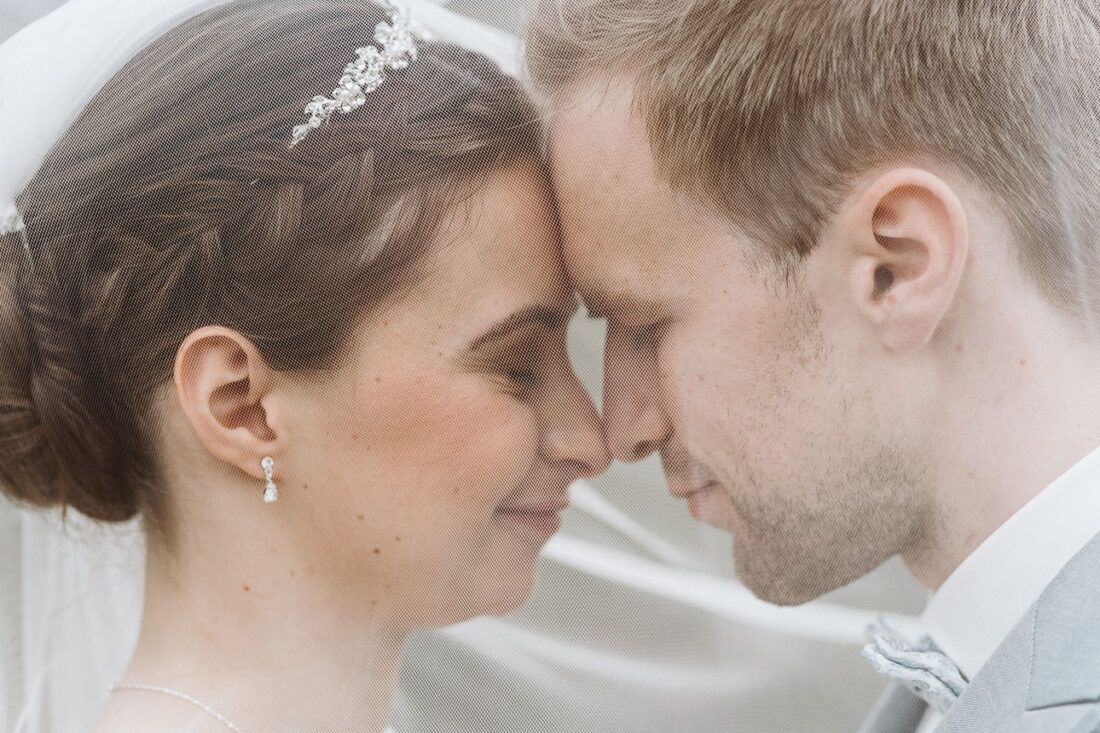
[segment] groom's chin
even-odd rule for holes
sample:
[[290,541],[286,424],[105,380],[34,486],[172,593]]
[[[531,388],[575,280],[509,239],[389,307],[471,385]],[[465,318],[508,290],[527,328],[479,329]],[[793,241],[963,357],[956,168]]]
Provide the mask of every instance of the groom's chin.
[[828,591],[815,592],[803,587],[794,587],[786,585],[762,585],[756,584],[752,585],[744,583],[757,598],[777,606],[798,606],[818,598]]
[[733,555],[736,573],[740,581],[759,599],[778,606],[797,606],[816,599],[853,581],[870,571],[873,567],[864,569],[849,563],[831,563],[825,562],[834,555],[827,549],[814,552],[804,552],[794,553],[780,549],[754,546],[748,543],[738,544],[735,534]]

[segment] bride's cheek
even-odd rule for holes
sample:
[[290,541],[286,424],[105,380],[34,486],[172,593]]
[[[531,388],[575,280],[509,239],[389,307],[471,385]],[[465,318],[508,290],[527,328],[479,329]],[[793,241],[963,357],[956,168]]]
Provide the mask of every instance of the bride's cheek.
[[538,449],[538,428],[533,410],[522,402],[507,396],[496,395],[485,400],[472,416],[466,434],[467,438],[464,460],[470,469],[481,477],[476,486],[470,487],[479,493],[479,500],[492,510],[508,495],[520,489],[536,460]]

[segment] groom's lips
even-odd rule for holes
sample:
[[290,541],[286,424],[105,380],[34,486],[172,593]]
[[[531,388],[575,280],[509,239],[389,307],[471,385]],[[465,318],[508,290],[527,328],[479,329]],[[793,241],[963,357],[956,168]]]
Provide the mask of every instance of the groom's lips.
[[671,479],[668,479],[669,491],[672,495],[681,498],[687,498],[694,494],[707,491],[718,486],[715,482],[710,481],[703,485],[693,486],[689,484],[681,484]]
[[716,490],[716,486],[711,484],[706,487],[692,492],[687,496],[688,507],[691,514],[696,520],[705,521],[705,518],[702,512],[702,506],[708,494],[712,491]]
[[715,482],[709,482],[701,487],[691,489],[682,496],[687,499],[689,511],[696,520],[703,521],[707,521],[707,517],[703,514],[703,508],[710,494],[719,488]]

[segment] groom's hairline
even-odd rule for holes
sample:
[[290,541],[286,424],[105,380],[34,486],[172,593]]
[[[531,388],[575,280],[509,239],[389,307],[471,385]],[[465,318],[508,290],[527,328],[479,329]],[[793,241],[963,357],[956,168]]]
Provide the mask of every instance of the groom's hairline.
[[[791,264],[810,252],[852,177],[892,150],[931,144],[928,155],[957,161],[962,171],[993,192],[1016,240],[1021,266],[1054,304],[1078,307],[1079,301],[1066,302],[1061,286],[1074,264],[1066,246],[1048,253],[1048,241],[1086,241],[1100,217],[1100,201],[1089,177],[1099,175],[1091,135],[1067,141],[1062,159],[1071,161],[1052,190],[1043,157],[1033,141],[1055,123],[1071,131],[1086,123],[1087,105],[1061,111],[1036,103],[1060,89],[1082,92],[1097,64],[1090,52],[1075,69],[1042,53],[1053,44],[1073,52],[1087,48],[1091,26],[1073,1],[1022,0],[1018,11],[982,14],[975,8],[945,4],[928,8],[916,0],[898,0],[871,12],[872,0],[843,0],[830,10],[804,2],[730,2],[723,0],[540,0],[532,10],[525,62],[543,98],[559,100],[563,89],[595,74],[633,73],[658,174],[676,188],[710,198],[748,228],[753,239],[768,243],[780,265]],[[969,89],[968,52],[1006,59],[992,77],[1008,91],[976,112],[972,104],[957,104]],[[976,127],[1004,139],[1003,152],[986,150],[979,136],[952,132]],[[807,36],[821,39],[796,53],[791,43]],[[873,78],[882,84],[876,97],[860,81]],[[1029,50],[1016,47],[1021,33],[1035,38]],[[1055,216],[1068,205],[1074,216],[1068,223]],[[943,52],[949,40],[962,50]],[[1051,83],[1036,82],[1042,74],[1050,75]],[[947,37],[958,26],[967,32]],[[858,36],[863,45],[845,45]]]

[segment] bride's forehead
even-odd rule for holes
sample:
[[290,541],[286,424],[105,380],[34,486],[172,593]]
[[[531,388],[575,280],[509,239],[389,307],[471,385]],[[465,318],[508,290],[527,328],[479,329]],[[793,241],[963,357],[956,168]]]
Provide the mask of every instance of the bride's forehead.
[[561,245],[556,216],[548,185],[537,171],[513,167],[495,173],[472,195],[452,208],[443,219],[436,235],[432,254],[439,265],[449,264],[466,268],[470,277],[477,277],[492,273],[536,274],[545,278],[548,270],[561,270]]

